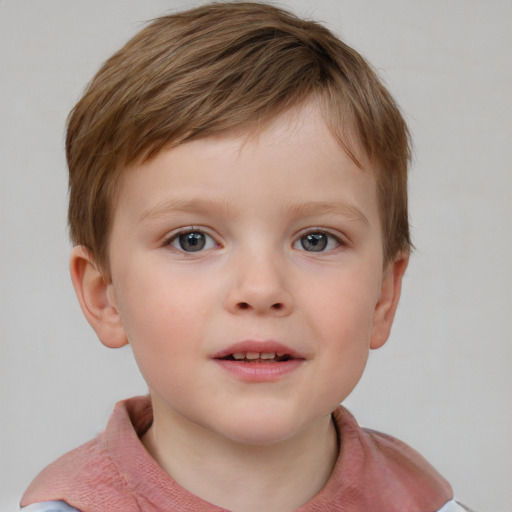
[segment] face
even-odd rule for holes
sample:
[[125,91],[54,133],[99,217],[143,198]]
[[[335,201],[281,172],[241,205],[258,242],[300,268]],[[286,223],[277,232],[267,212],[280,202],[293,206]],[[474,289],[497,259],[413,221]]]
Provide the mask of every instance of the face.
[[111,282],[107,293],[120,316],[123,328],[154,401],[155,415],[174,417],[185,424],[198,425],[224,438],[247,443],[271,443],[286,439],[326,417],[352,391],[363,371],[371,344],[380,344],[372,338],[387,273],[383,269],[382,241],[374,179],[370,170],[357,167],[333,138],[314,103],[288,112],[258,135],[244,133],[213,137],[186,143],[128,171],[121,186],[110,239]]

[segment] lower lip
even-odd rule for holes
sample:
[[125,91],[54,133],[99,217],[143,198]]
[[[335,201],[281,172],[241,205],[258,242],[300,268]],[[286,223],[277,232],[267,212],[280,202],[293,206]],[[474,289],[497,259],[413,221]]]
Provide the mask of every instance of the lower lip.
[[298,369],[305,361],[304,359],[291,359],[287,361],[271,363],[260,362],[254,363],[220,359],[213,360],[224,370],[239,379],[246,382],[269,382],[276,381],[288,374]]

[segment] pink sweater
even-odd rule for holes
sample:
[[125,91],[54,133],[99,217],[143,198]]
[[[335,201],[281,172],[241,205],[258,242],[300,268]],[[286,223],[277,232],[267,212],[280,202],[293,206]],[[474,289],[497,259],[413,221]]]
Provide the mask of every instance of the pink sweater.
[[[65,455],[42,471],[29,487],[22,499],[22,506],[41,501],[62,500],[84,512],[122,511],[127,512],[159,512],[163,511],[184,512],[219,512],[224,510],[197,497],[179,486],[148,454],[139,439],[152,423],[151,403],[147,397],[136,397],[117,404],[105,431],[95,439]],[[453,497],[451,487],[426,460],[405,444],[387,435],[360,428],[351,414],[341,406],[333,414],[340,440],[341,450],[333,472],[325,487],[310,501],[298,509],[298,512],[323,512],[337,510],[348,512],[435,512]]]

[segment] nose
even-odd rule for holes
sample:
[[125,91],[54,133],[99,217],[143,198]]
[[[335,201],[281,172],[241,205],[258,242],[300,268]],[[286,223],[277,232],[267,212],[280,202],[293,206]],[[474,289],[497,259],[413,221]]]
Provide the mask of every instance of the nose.
[[240,260],[231,264],[231,272],[232,278],[231,285],[226,297],[226,309],[235,314],[245,314],[279,316],[287,316],[293,311],[293,298],[286,285],[286,275],[282,264],[270,256],[256,255],[240,256]]

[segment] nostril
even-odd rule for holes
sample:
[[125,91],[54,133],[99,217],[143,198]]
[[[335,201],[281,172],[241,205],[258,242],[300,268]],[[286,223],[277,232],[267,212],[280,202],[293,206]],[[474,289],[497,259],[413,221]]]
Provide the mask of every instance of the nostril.
[[282,302],[274,303],[269,306],[260,309],[260,308],[257,304],[256,306],[251,303],[247,302],[238,302],[236,305],[236,309],[239,311],[244,311],[253,310],[253,309],[259,312],[270,311],[278,312],[282,312],[286,310],[286,305]]

